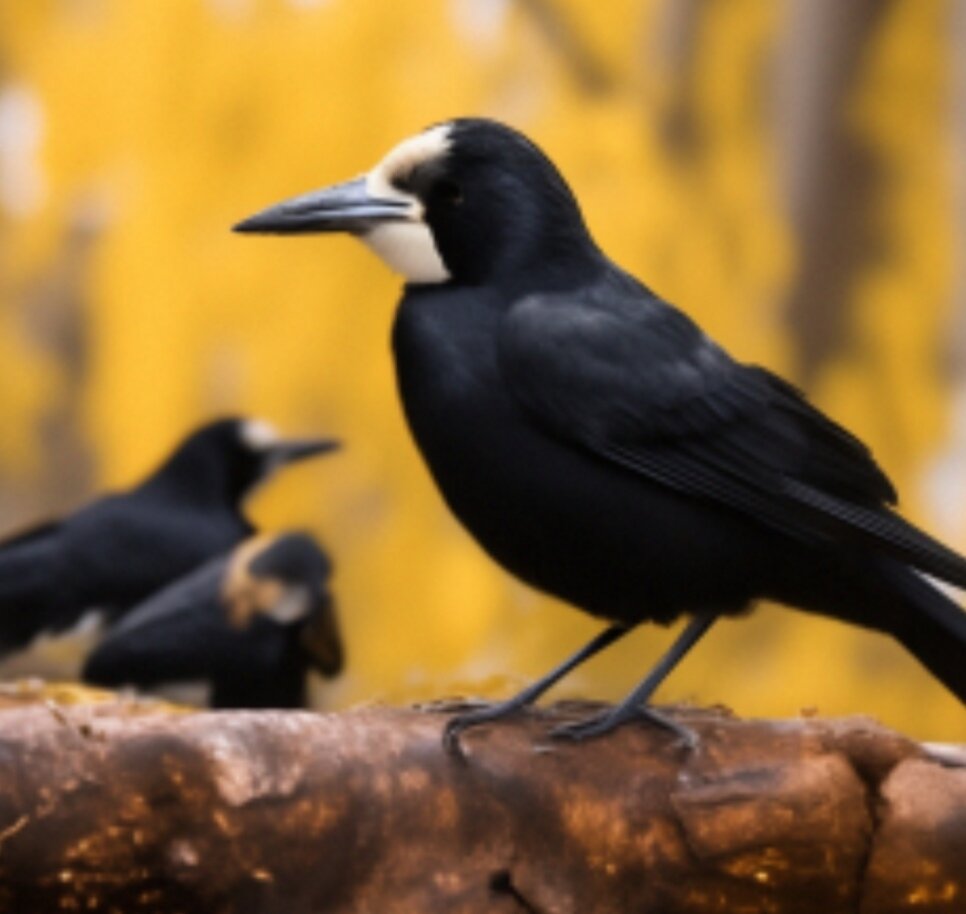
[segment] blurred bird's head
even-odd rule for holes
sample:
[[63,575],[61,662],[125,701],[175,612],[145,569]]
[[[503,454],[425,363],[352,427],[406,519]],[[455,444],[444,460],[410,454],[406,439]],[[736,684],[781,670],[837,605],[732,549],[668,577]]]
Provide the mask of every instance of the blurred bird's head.
[[232,555],[222,583],[222,601],[228,611],[230,624],[241,630],[261,616],[280,626],[299,626],[301,646],[313,665],[322,673],[331,676],[339,672],[343,663],[342,641],[328,584],[332,569],[329,559],[312,537],[304,533],[293,532],[280,535],[254,537],[238,547]]
[[266,480],[280,467],[336,449],[340,443],[331,439],[283,439],[270,424],[262,420],[245,418],[229,418],[212,422],[196,430],[180,444],[161,468],[148,480],[149,484],[174,487],[183,492],[197,488],[217,498],[225,498],[234,502],[247,496],[257,485]]
[[459,284],[518,283],[521,273],[537,270],[551,283],[558,274],[562,283],[601,257],[587,231],[574,195],[552,162],[522,134],[498,122],[482,119],[457,119],[435,125],[395,146],[367,175],[279,203],[235,225],[236,232],[284,234],[344,232],[356,235],[411,284],[455,283]]

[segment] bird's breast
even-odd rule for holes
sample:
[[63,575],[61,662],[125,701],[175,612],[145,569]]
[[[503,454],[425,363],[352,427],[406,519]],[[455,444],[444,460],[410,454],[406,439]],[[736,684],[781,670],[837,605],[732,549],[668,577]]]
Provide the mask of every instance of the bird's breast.
[[500,376],[495,352],[499,317],[483,298],[462,292],[446,295],[437,293],[406,295],[397,314],[393,337],[399,395],[411,432],[444,497],[463,522],[478,536],[482,508],[499,493],[510,495],[520,474],[514,470],[529,431]]
[[436,295],[404,300],[395,322],[394,345],[400,395],[413,436],[443,496],[453,512],[493,558],[523,580],[597,615],[634,623],[646,618],[668,621],[687,609],[734,611],[761,590],[754,572],[762,563],[753,557],[768,547],[769,538],[729,512],[693,500],[594,455],[564,438],[545,432],[516,400],[497,360],[499,317],[484,299]]

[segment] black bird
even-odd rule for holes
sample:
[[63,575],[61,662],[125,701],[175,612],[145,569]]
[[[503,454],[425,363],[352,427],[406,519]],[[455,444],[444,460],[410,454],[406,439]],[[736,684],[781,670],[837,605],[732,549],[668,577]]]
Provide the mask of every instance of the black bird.
[[459,731],[530,703],[572,668],[644,620],[668,624],[684,613],[694,616],[656,669],[617,708],[558,731],[573,738],[599,734],[640,715],[655,717],[645,704],[657,686],[716,619],[765,598],[892,634],[961,699],[966,701],[966,614],[922,575],[966,587],[966,560],[895,514],[896,492],[863,443],[808,403],[793,386],[761,367],[739,363],[686,316],[606,258],[590,237],[576,200],[555,166],[531,141],[504,125],[483,119],[457,119],[431,128],[396,147],[366,176],[273,206],[236,226],[237,231],[268,233],[348,232],[357,235],[408,280],[392,330],[399,389],[413,435],[448,505],[495,559],[527,582],[613,623],[585,648],[513,700],[453,718],[445,734],[448,747],[457,749]]
[[224,419],[209,424],[191,434],[150,477],[128,491],[103,497],[63,519],[44,524],[0,543],[0,654],[21,648],[40,632],[58,632],[70,627],[88,610],[98,609],[113,619],[166,584],[228,550],[255,531],[242,512],[242,503],[252,489],[282,465],[333,449],[335,442],[326,440],[281,440],[269,424],[258,420]]
[[227,555],[209,561],[132,609],[88,657],[82,674],[85,681],[104,686],[134,685],[145,689],[167,684],[202,681],[210,684],[209,704],[215,708],[297,708],[306,706],[306,674],[311,667],[328,676],[335,676],[343,665],[343,648],[329,584],[332,564],[313,538],[300,532],[281,535],[252,537]]

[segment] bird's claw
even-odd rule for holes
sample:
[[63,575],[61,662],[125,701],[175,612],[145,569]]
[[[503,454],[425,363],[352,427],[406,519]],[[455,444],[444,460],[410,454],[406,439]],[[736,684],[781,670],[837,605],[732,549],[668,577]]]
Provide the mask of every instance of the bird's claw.
[[555,727],[550,733],[551,738],[568,740],[579,742],[604,735],[633,720],[643,720],[674,733],[680,746],[690,752],[698,747],[700,740],[697,733],[647,706],[630,709],[619,708],[595,714],[587,718]]
[[609,723],[607,714],[595,714],[589,718],[582,720],[559,725],[550,730],[549,736],[553,739],[567,740],[578,742],[604,734],[614,726]]
[[571,722],[557,726],[550,731],[551,738],[558,739],[564,739],[579,742],[604,735],[632,720],[645,717],[642,709],[629,710],[617,708],[593,714],[581,720]]
[[463,760],[465,756],[460,740],[461,734],[468,729],[503,718],[519,710],[522,706],[512,702],[507,703],[489,704],[472,710],[457,714],[449,719],[444,726],[442,737],[443,746],[445,751],[452,756]]
[[462,760],[466,758],[460,741],[460,736],[462,732],[469,724],[464,722],[464,718],[469,715],[462,714],[452,718],[445,724],[442,736],[442,742],[445,752],[452,757]]

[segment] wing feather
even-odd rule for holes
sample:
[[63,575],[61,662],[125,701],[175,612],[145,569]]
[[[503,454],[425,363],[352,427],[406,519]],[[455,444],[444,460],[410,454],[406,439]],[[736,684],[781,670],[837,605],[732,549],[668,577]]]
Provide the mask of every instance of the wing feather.
[[499,345],[501,371],[523,410],[548,433],[685,494],[727,506],[794,537],[811,542],[857,542],[886,551],[933,575],[966,586],[966,560],[909,524],[890,509],[897,499],[894,487],[861,441],[812,406],[796,388],[764,369],[737,363],[684,315],[622,273],[579,293],[531,295],[517,303],[504,318]]

